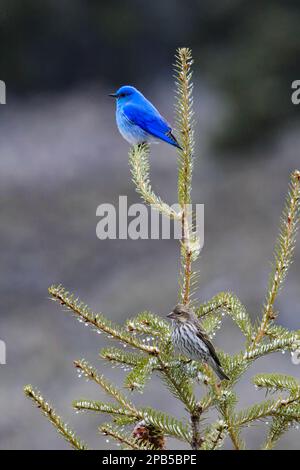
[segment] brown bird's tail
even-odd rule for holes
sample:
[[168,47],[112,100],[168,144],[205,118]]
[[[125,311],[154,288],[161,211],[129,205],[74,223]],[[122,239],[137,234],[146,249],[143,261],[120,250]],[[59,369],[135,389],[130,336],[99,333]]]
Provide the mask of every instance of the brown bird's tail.
[[217,375],[220,379],[221,380],[230,380],[229,378],[224,372],[220,366],[215,362],[210,364],[212,365],[212,367]]

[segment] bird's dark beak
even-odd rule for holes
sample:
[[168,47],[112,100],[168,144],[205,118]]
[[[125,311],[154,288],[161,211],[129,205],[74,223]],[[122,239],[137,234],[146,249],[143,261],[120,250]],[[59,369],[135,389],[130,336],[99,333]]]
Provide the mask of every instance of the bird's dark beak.
[[170,312],[170,313],[166,315],[167,317],[168,318],[173,319],[174,317],[174,312]]
[[109,96],[115,98],[117,98],[117,94],[116,93],[112,93],[107,96]]

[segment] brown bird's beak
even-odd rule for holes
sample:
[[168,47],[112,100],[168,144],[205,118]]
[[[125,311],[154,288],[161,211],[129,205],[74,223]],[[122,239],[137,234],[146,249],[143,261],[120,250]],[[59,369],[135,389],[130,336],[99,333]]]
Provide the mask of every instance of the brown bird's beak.
[[114,93],[112,93],[107,96],[109,96],[115,98],[117,98],[117,95]]
[[168,318],[173,319],[175,316],[173,311],[166,315],[167,317]]

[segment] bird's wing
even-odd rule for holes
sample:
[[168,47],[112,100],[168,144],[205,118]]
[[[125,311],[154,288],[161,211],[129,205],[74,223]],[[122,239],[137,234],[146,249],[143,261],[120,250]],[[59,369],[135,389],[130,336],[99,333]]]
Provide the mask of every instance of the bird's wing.
[[171,144],[179,147],[175,137],[172,134],[172,130],[170,126],[167,122],[151,104],[143,105],[131,103],[123,107],[123,112],[128,119],[134,124],[138,126],[146,132]]
[[204,342],[208,349],[210,353],[217,365],[221,366],[221,364],[214,347],[209,338],[202,328],[197,318],[195,322],[196,323],[198,331],[197,336]]

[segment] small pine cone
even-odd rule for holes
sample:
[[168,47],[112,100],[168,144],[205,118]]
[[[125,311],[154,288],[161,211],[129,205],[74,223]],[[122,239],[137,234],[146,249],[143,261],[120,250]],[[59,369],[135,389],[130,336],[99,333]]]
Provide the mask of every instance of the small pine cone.
[[145,423],[145,421],[140,421],[135,426],[132,433],[133,437],[145,443],[149,443],[154,446],[155,449],[160,449],[162,450],[166,448],[165,446],[166,444],[164,435],[153,426]]

